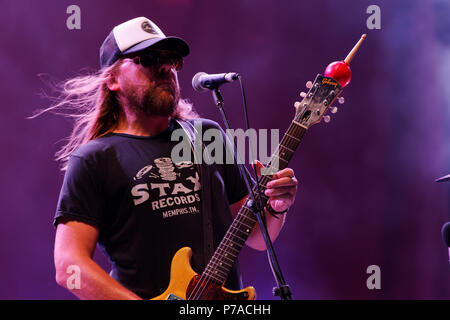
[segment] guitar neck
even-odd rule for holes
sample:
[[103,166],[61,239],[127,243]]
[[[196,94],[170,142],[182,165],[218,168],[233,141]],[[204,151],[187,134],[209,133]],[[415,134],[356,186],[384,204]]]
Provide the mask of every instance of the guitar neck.
[[[252,210],[245,205],[240,210],[225,235],[202,274],[202,276],[207,278],[211,281],[219,284],[223,284],[227,278],[229,273],[248,237],[257,221]],[[274,173],[286,167],[294,154],[307,128],[296,121],[292,121],[290,126],[284,135],[281,141],[266,167]],[[262,205],[264,208],[269,198],[263,194],[268,182],[272,180],[272,174],[268,175],[263,175],[259,180],[259,188],[261,192],[261,197]],[[253,193],[257,195],[257,186],[253,186]],[[247,204],[252,203],[247,200]]]

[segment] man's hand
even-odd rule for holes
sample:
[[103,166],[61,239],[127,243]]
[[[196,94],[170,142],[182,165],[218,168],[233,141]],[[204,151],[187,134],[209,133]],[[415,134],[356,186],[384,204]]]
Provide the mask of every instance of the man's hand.
[[286,168],[279,171],[273,176],[273,180],[267,183],[265,192],[264,192],[266,196],[269,196],[269,203],[272,208],[277,212],[281,212],[288,209],[294,202],[297,191],[298,181],[294,175],[294,171],[290,168]]
[[[266,186],[265,194],[269,197],[269,205],[277,212],[282,212],[287,209],[293,204],[296,195],[298,182],[294,175],[294,171],[290,168],[286,168],[279,171],[273,176],[273,180],[269,182]],[[271,240],[275,241],[285,221],[285,214],[278,218],[266,213],[266,220],[268,232]],[[257,223],[246,242],[247,245],[257,250],[266,250],[265,241]],[[233,218],[235,218],[239,210],[247,201],[247,195],[244,198],[230,206]],[[259,161],[256,161],[256,168],[259,176],[260,169],[264,167]]]
[[[280,212],[287,210],[294,202],[297,191],[298,181],[295,176],[293,169],[289,168],[284,169],[279,171],[273,175],[273,180],[267,183],[265,192],[264,192],[266,196],[269,196],[269,204],[275,211]],[[259,161],[256,161],[256,164],[258,175],[260,174],[260,169],[264,167]]]

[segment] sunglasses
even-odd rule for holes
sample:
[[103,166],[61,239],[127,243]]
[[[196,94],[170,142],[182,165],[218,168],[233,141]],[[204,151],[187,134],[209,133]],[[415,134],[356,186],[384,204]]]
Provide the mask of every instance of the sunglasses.
[[134,56],[130,57],[136,64],[140,64],[144,67],[151,67],[160,66],[165,64],[169,65],[177,71],[181,71],[183,64],[183,60],[182,56],[174,52],[170,52],[164,53],[156,51],[144,51]]

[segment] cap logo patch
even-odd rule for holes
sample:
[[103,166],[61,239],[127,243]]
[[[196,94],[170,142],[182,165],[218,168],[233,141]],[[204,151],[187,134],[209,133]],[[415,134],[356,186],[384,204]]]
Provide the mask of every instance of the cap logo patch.
[[142,30],[148,33],[158,35],[158,33],[153,29],[151,25],[148,21],[143,21],[145,22],[142,22],[141,26]]

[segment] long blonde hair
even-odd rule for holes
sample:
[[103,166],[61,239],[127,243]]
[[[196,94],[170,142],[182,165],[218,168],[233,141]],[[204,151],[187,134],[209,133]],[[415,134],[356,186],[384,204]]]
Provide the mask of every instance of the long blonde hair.
[[[117,126],[121,110],[114,91],[109,90],[107,83],[108,78],[115,73],[120,65],[121,59],[112,65],[90,74],[77,76],[54,86],[59,95],[58,97],[46,97],[51,99],[55,102],[49,107],[41,110],[29,118],[36,117],[46,112],[50,112],[74,119],[74,126],[66,144],[61,147],[55,154],[56,160],[61,162],[62,166],[61,170],[66,170],[69,158],[73,151],[83,144],[95,139],[106,135],[114,130]],[[172,117],[176,119],[187,119],[198,118],[198,114],[194,111],[191,103],[184,99],[180,99]]]

